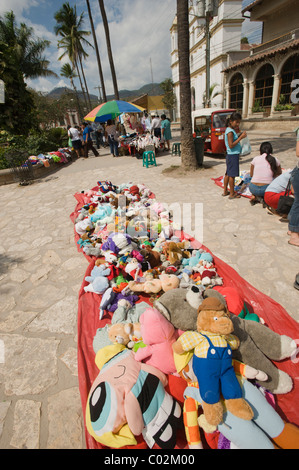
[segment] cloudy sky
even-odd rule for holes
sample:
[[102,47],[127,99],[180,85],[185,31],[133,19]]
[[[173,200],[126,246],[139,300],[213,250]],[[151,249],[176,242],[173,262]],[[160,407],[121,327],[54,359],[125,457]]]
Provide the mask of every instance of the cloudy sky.
[[[109,23],[111,40],[119,90],[126,89],[131,90],[138,89],[152,80],[151,69],[151,62],[154,82],[160,82],[171,76],[170,61],[170,28],[176,13],[176,0],[105,0],[105,7]],[[23,21],[34,29],[35,36],[51,41],[51,46],[46,52],[47,59],[51,62],[50,68],[58,74],[60,78],[41,78],[27,82],[29,86],[39,91],[48,92],[59,86],[70,86],[69,82],[60,75],[60,69],[65,61],[57,61],[62,52],[57,47],[58,39],[55,35],[54,30],[55,23],[54,14],[63,4],[65,0],[0,0],[0,15],[10,10],[14,12],[18,23]],[[98,0],[90,0],[91,7],[95,25],[107,94],[113,94],[113,88],[106,46],[105,35]],[[90,93],[98,95],[99,76],[95,52],[92,48],[87,48],[89,56],[85,63],[85,69]],[[84,29],[90,30],[90,23],[85,0],[68,0],[71,6],[76,5],[78,15],[84,12]],[[244,33],[255,41],[257,36],[256,26],[246,21],[244,25]],[[253,0],[244,0],[243,4],[246,5]],[[88,40],[93,43],[92,35]]]

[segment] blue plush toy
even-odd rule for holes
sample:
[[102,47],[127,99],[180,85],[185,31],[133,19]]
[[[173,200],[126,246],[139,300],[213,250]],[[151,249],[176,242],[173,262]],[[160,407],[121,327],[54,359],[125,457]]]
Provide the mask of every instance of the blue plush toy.
[[84,287],[84,291],[87,292],[91,292],[99,294],[103,294],[109,286],[109,281],[106,276],[110,276],[110,270],[109,266],[108,269],[105,265],[101,265],[99,266],[95,266],[91,272],[91,275],[84,278],[88,283],[89,281],[89,285]]

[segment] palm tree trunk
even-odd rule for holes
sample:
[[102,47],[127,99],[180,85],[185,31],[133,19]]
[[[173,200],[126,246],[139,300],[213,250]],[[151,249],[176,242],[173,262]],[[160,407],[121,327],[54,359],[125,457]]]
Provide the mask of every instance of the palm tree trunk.
[[96,53],[98,66],[100,79],[101,83],[103,102],[107,102],[106,92],[105,87],[104,79],[102,69],[99,51],[97,40],[95,32],[94,24],[89,0],[86,0],[89,15],[91,26],[94,42]]
[[111,44],[110,37],[109,26],[105,10],[104,1],[105,0],[99,0],[99,4],[101,11],[106,38],[108,56],[110,64],[111,71],[115,97],[116,100],[119,100],[119,95],[117,81],[113,57]]
[[182,167],[187,170],[193,170],[198,167],[195,153],[195,147],[192,134],[192,122],[191,89],[190,66],[190,53],[189,18],[189,4],[188,0],[177,0],[177,14],[178,36],[179,75],[180,87],[180,108],[181,130],[181,155]]
[[84,90],[84,89],[80,73],[78,65],[77,60],[75,60],[75,64],[77,72],[78,77],[79,79],[82,92],[86,107],[88,107],[88,105],[86,97]]
[[83,117],[82,113],[79,99],[78,94],[78,92],[74,82],[72,78],[70,78],[71,84],[73,89],[75,93],[77,104],[77,106],[79,118],[80,122],[83,118]]
[[85,89],[87,94],[88,103],[91,111],[91,102],[89,93],[88,89],[85,75],[82,62],[82,58],[80,54],[79,53],[79,58],[82,74],[85,85]]

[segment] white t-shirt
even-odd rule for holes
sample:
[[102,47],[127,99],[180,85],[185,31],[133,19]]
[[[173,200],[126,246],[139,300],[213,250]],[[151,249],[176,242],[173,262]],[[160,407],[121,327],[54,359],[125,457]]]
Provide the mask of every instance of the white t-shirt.
[[79,140],[81,140],[79,133],[79,131],[75,128],[71,127],[68,132],[68,134],[72,141]]

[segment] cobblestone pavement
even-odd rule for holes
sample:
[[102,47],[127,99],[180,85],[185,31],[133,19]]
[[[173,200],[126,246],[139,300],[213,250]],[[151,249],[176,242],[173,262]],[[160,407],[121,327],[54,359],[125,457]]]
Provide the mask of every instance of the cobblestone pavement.
[[[76,328],[78,294],[88,262],[77,250],[74,241],[73,226],[69,217],[76,204],[74,193],[94,187],[98,180],[108,179],[117,184],[127,182],[144,183],[155,193],[158,200],[165,203],[203,203],[203,242],[213,253],[231,266],[251,284],[281,304],[294,319],[299,320],[299,292],[293,288],[294,277],[299,270],[299,248],[288,245],[287,223],[272,215],[260,205],[252,207],[247,199],[230,200],[221,196],[222,190],[210,179],[224,175],[225,163],[223,159],[205,158],[204,168],[190,175],[179,178],[163,174],[163,170],[180,164],[180,158],[163,152],[157,159],[158,166],[147,169],[142,167],[142,161],[131,157],[112,158],[106,150],[101,150],[99,158],[80,159],[56,173],[29,186],[21,187],[16,184],[0,187],[1,214],[0,223],[1,242],[0,249],[0,449],[26,448],[35,449],[83,449],[85,445],[81,404],[78,390]],[[248,169],[253,156],[257,155],[261,141],[270,140],[284,168],[292,168],[296,165],[295,141],[293,133],[277,134],[249,132],[253,149],[252,156],[242,158],[241,169]]]

